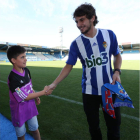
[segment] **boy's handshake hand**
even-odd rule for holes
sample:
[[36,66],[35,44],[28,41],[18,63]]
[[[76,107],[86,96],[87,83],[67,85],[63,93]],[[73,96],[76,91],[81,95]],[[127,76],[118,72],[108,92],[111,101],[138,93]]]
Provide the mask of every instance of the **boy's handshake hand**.
[[44,94],[46,94],[46,92],[49,88],[49,86],[45,86],[44,89]]
[[50,95],[51,94],[53,90],[49,88],[51,87],[49,86],[45,86],[44,89],[45,91],[45,95]]

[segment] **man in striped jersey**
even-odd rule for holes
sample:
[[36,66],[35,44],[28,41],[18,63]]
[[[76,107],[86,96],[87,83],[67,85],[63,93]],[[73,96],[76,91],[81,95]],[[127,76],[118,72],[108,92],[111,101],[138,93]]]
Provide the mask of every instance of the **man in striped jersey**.
[[[68,76],[68,75],[76,63],[78,57],[82,64],[83,69],[82,82],[83,103],[84,109],[87,119],[89,125],[89,129],[92,139],[97,140],[102,140],[102,136],[99,125],[99,108],[102,103],[102,98],[101,87],[106,83],[110,83],[115,84],[115,80],[116,81],[120,82],[120,71],[122,60],[116,37],[112,30],[99,29],[95,28],[95,27],[98,22],[96,14],[94,7],[90,4],[85,3],[81,5],[74,11],[73,16],[77,26],[81,33],[81,35],[76,38],[72,43],[70,47],[69,56],[65,66],[62,70],[60,74],[55,80],[49,87],[50,89],[54,89],[64,78]],[[103,111],[106,123],[107,129],[107,134],[108,140],[120,140],[120,127],[121,121],[120,108],[118,107],[113,110],[115,110],[116,120]],[[114,57],[114,73],[111,66],[111,58],[112,54]],[[113,102],[114,100],[116,95],[113,95]],[[46,94],[49,95],[49,93]]]

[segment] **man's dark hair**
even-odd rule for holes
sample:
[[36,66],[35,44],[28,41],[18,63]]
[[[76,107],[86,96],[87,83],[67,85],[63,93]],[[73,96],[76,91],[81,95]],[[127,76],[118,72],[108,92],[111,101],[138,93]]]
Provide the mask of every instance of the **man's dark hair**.
[[85,14],[87,18],[90,19],[94,16],[95,16],[95,19],[93,23],[94,26],[99,22],[96,15],[96,11],[94,7],[93,8],[92,4],[88,3],[84,3],[86,4],[83,4],[78,7],[77,8],[74,12],[73,15],[73,19],[75,19],[75,17],[85,16]]
[[12,63],[11,59],[14,58],[16,59],[19,55],[26,52],[26,49],[25,48],[18,45],[14,45],[14,46],[9,47],[7,51],[7,56],[10,62]]

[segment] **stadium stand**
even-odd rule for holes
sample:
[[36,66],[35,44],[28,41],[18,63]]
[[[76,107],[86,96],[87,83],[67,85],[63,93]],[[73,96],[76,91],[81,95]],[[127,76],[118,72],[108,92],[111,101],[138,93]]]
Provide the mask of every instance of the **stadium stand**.
[[51,61],[56,60],[58,59],[52,55],[48,54],[43,54],[47,59]]
[[66,52],[62,52],[62,56],[60,52],[54,52],[53,56],[58,59],[64,59],[67,54]]
[[0,61],[10,62],[8,61],[10,60],[8,60],[6,52],[0,52]]
[[132,53],[132,54],[135,53],[140,53],[140,51],[139,50],[135,50],[129,49],[131,50],[125,50],[124,49],[123,54]]
[[128,42],[124,43],[122,43],[119,45],[120,51],[121,49],[122,59],[125,60],[140,60],[140,43],[135,43]]
[[26,53],[26,57],[28,61],[37,61],[38,60],[36,56],[32,53]]
[[[0,42],[0,62],[9,62],[8,57],[7,59],[6,51],[8,48],[9,47],[13,45],[19,45],[23,47],[27,50],[26,56],[28,61],[52,61],[61,60],[65,60],[69,57],[68,56],[69,49],[60,49],[56,47],[57,48],[49,48],[46,46],[33,45],[27,44],[14,43],[6,42]],[[140,60],[140,43],[136,43],[126,42],[127,43],[123,43],[119,44],[119,48],[120,48],[123,59],[136,59]]]
[[15,43],[5,42],[1,42],[0,40],[0,52],[5,52],[3,53],[5,54],[1,53],[0,56],[0,61],[9,62],[6,55],[6,51],[8,48],[9,47],[15,45],[19,45],[23,47],[27,50],[26,57],[27,55],[27,60],[30,61],[49,61],[62,60],[68,53],[68,49],[64,49],[63,47],[63,49],[53,48],[49,48],[46,46],[33,45],[27,44]]
[[67,60],[68,59],[68,55],[64,55],[66,56],[61,59],[63,60]]
[[122,53],[140,53],[140,43],[136,43],[126,42],[127,43],[123,43],[119,44],[119,47]]
[[61,58],[60,52],[56,52],[52,55],[58,59],[62,59]]
[[46,60],[46,58],[43,54],[35,53],[35,56],[39,59],[37,60],[41,59],[39,60],[44,61]]

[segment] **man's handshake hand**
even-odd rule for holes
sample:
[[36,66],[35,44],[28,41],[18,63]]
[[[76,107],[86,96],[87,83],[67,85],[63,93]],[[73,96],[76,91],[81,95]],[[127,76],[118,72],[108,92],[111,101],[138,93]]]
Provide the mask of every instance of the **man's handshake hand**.
[[51,85],[47,86],[46,90],[46,94],[44,95],[50,95],[52,92],[56,87],[56,86],[53,82]]

